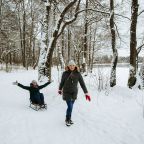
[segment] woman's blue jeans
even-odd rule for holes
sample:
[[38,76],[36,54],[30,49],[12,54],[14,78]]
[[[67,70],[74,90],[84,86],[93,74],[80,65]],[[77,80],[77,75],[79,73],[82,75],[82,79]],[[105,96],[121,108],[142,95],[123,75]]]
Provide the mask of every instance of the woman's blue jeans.
[[73,108],[74,100],[69,100],[65,102],[67,103],[67,105],[66,118],[67,119],[71,119],[72,112]]

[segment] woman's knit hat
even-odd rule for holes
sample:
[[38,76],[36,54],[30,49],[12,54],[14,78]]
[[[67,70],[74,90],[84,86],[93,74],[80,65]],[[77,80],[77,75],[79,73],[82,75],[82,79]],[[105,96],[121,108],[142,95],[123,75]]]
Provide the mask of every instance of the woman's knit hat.
[[75,62],[73,61],[75,60],[71,60],[68,62],[68,66],[73,65],[75,65],[76,66]]

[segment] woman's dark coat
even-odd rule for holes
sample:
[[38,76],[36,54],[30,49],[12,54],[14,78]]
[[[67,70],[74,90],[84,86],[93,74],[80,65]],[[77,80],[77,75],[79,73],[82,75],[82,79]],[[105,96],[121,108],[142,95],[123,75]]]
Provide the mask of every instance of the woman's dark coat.
[[77,88],[78,82],[79,82],[85,94],[86,93],[88,92],[83,79],[81,73],[76,70],[72,71],[68,70],[64,72],[63,72],[61,80],[59,87],[59,90],[63,90],[63,99],[67,101],[69,100],[73,100],[77,99],[78,87]]

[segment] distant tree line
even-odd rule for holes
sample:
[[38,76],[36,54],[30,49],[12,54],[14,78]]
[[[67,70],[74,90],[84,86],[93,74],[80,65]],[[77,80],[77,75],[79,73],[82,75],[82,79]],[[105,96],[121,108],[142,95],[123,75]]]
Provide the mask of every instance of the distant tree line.
[[[88,70],[92,72],[94,63],[111,63],[110,86],[112,87],[116,85],[116,70],[118,62],[128,62],[130,66],[128,85],[131,89],[135,85],[136,77],[138,70],[138,62],[142,62],[142,58],[139,56],[144,45],[144,35],[137,35],[137,29],[141,28],[137,26],[137,22],[141,22],[144,17],[144,10],[137,0],[116,1],[112,0],[109,1],[101,0],[29,0],[0,0],[0,63],[6,64],[6,66],[16,64],[20,64],[27,69],[29,66],[38,67],[38,72],[39,80],[43,80],[44,78],[51,79],[51,69],[53,65],[60,65],[63,70],[64,67],[70,59],[74,59],[78,65],[83,70],[81,71],[87,74]],[[129,51],[130,49],[129,57],[120,57],[118,54],[118,48],[121,48],[125,38],[129,39]],[[128,23],[129,36],[121,34],[119,25],[122,21]],[[111,56],[105,55],[106,51],[112,51]],[[104,52],[103,56],[100,56],[100,52]],[[130,12],[130,16],[126,14]]]
[[[104,55],[100,56],[101,57],[97,56],[94,60],[94,65],[96,63],[100,64],[101,63],[107,63],[107,64],[111,63],[112,59],[112,56]],[[130,61],[130,57],[128,56],[119,56],[118,59],[118,63],[129,63]],[[144,61],[144,57],[140,56],[138,58],[138,63],[143,63]]]

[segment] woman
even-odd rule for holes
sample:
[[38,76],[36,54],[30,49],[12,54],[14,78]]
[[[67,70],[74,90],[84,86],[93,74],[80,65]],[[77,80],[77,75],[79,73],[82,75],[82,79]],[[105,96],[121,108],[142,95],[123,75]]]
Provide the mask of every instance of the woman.
[[78,69],[74,61],[72,60],[70,61],[69,62],[67,68],[66,66],[66,71],[62,74],[61,83],[60,81],[59,89],[58,93],[61,94],[63,94],[63,100],[65,100],[67,104],[66,119],[65,121],[67,126],[69,126],[73,123],[71,119],[72,112],[73,108],[73,105],[76,99],[77,99],[78,87],[77,88],[78,82],[79,82],[85,94],[86,98],[86,100],[91,100],[90,95],[89,97],[88,92],[83,79],[82,76],[78,70]]
[[20,87],[26,90],[29,90],[30,94],[30,99],[33,104],[40,104],[38,105],[43,106],[45,104],[44,101],[44,97],[42,93],[41,94],[39,90],[45,87],[51,83],[52,82],[48,82],[43,85],[39,86],[35,80],[33,80],[30,84],[30,86],[25,86],[17,82],[17,81],[12,84],[17,85]]

